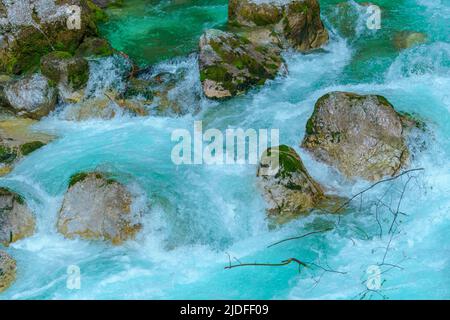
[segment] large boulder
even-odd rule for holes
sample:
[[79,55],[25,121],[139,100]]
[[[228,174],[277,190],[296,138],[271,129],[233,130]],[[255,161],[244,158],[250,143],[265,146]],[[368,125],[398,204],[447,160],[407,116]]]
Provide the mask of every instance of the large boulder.
[[28,75],[12,81],[5,85],[3,90],[6,103],[6,107],[10,109],[19,116],[27,117],[37,120],[49,114],[55,108],[57,100],[57,91],[52,82],[41,74],[37,72],[36,74]]
[[36,132],[35,130],[31,130],[31,127],[36,121],[30,119],[12,118],[7,118],[9,119],[0,120],[0,176],[4,175],[10,172],[15,164],[23,157],[28,155],[51,141],[53,137],[47,134]]
[[85,86],[89,78],[89,65],[87,60],[81,57],[73,57],[69,52],[54,51],[41,58],[41,72],[49,79],[69,90],[72,91],[78,90]]
[[32,235],[35,229],[35,219],[33,214],[28,207],[23,197],[9,189],[0,187],[0,243],[6,246],[13,242]]
[[[258,167],[257,175],[259,178],[259,184],[263,190],[263,194],[267,202],[267,213],[270,218],[279,223],[284,222],[296,216],[308,213],[315,208],[320,207],[322,202],[327,199],[322,188],[308,173],[299,156],[294,149],[285,145],[269,148],[263,154],[262,159],[278,159],[278,166],[269,169],[268,166],[275,166],[275,163],[266,163],[262,160]],[[272,173],[268,174],[269,170]]]
[[360,177],[371,180],[378,180],[384,176],[393,176],[408,164],[409,152],[405,139],[405,128],[413,124],[404,117],[395,111],[392,105],[384,97],[377,95],[361,95],[345,92],[332,92],[323,96],[316,102],[313,113],[307,123],[305,136],[302,146],[309,151],[318,159],[336,167],[347,177]]
[[68,190],[65,194],[62,207],[58,215],[57,227],[58,231],[68,238],[80,237],[85,239],[100,240],[108,240],[117,245],[128,239],[132,239],[141,228],[139,213],[135,214],[132,210],[132,195],[123,185],[116,181],[107,177],[104,173],[92,172],[90,173],[79,173],[71,177]]
[[[3,1],[5,13],[0,19],[0,28],[2,32],[0,50],[0,72],[19,74],[36,69],[39,65],[41,57],[50,52],[56,50],[74,53],[82,41],[87,36],[97,34],[96,22],[105,19],[105,14],[90,0],[23,0],[19,1]],[[72,9],[74,5],[80,8],[81,19],[76,19],[77,12]]]
[[11,286],[11,284],[15,281],[16,277],[16,261],[10,256],[5,252],[0,250],[0,293],[4,291]]
[[319,48],[327,42],[329,37],[320,17],[320,6],[318,0],[229,0],[229,7],[228,18],[230,25],[237,27],[264,27],[283,38],[286,46],[292,46],[300,51],[305,52]]
[[206,31],[202,36],[200,40],[200,54],[199,59],[200,77],[205,95],[209,98],[222,99],[238,95],[244,93],[249,90],[252,86],[265,84],[266,80],[275,78],[284,64],[280,55],[280,51],[272,47],[258,46],[251,43],[248,39],[239,36],[235,34],[212,29]]

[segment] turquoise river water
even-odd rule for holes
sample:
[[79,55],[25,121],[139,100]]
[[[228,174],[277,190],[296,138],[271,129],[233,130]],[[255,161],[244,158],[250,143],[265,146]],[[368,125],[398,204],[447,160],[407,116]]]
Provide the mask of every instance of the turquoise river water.
[[[450,32],[450,2],[446,0],[372,0],[383,9],[381,30],[368,30],[365,24],[367,13],[350,0],[346,15],[337,10],[339,1],[321,0],[322,17],[331,34],[330,43],[321,51],[306,55],[294,52],[284,53],[290,72],[245,95],[222,103],[202,100],[200,113],[177,118],[117,116],[110,120],[66,121],[57,112],[42,120],[35,128],[54,134],[59,138],[25,158],[9,175],[0,179],[0,185],[13,187],[26,196],[37,216],[38,229],[35,235],[5,249],[18,260],[18,279],[11,288],[0,295],[0,299],[303,299],[388,299],[425,298],[450,299]],[[231,127],[252,128],[279,128],[281,143],[293,146],[300,154],[312,176],[328,188],[331,193],[348,197],[371,185],[364,181],[348,181],[331,168],[315,161],[299,145],[315,102],[322,94],[336,90],[382,94],[399,110],[414,113],[427,123],[427,134],[410,141],[414,154],[410,168],[423,168],[408,182],[406,176],[392,182],[380,184],[355,200],[334,229],[267,248],[271,244],[282,239],[324,229],[336,223],[336,215],[314,214],[271,229],[265,217],[265,204],[256,185],[255,166],[175,166],[171,161],[171,132],[179,127],[192,130],[193,120],[203,120],[204,127],[223,129]],[[195,53],[199,35],[208,27],[224,28],[227,17],[227,2],[223,0],[175,1],[157,1],[125,0],[124,8],[109,8],[110,20],[101,27],[102,34],[110,40],[115,48],[125,52],[142,65],[158,63],[157,68],[166,70],[185,69],[189,76],[179,87],[189,104],[189,95],[200,90],[197,60]],[[129,184],[137,195],[137,204],[144,212],[144,228],[136,239],[118,247],[112,247],[106,243],[64,239],[55,229],[56,215],[71,175],[79,170],[98,169],[113,172],[123,182]],[[426,43],[402,51],[396,50],[392,43],[395,32],[409,30],[427,33]],[[243,267],[225,270],[230,258],[232,263],[243,262],[276,263],[294,257],[310,263],[310,268],[300,270],[293,264],[281,267]],[[120,85],[110,61],[105,61],[92,70],[91,87],[105,83]],[[398,203],[401,197],[402,214],[395,237],[387,232],[391,215],[387,207]],[[77,265],[81,272],[81,289],[67,289],[68,265]],[[372,265],[381,270],[381,286],[370,292],[366,284]],[[374,203],[381,199],[386,205],[376,210]]]

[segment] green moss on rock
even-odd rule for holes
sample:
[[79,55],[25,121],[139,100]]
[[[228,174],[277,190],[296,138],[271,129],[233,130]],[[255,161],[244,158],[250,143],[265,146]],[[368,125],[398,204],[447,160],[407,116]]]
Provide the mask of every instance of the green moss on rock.
[[[94,36],[98,34],[96,23],[104,18],[99,8],[92,4],[91,0],[80,0],[81,11],[82,15],[81,20],[81,28],[74,30],[68,29],[64,17],[58,20],[47,21],[37,19],[37,16],[34,16],[37,27],[29,25],[25,26],[20,26],[19,31],[14,35],[14,39],[5,46],[0,49],[0,72],[5,72],[9,74],[17,74],[30,73],[37,70],[40,63],[41,57],[53,51],[62,51],[74,53],[83,39],[88,36]],[[57,5],[67,4],[65,1],[55,1]]]
[[94,37],[87,37],[83,42],[76,51],[76,55],[87,57],[104,57],[112,55],[114,51],[108,41],[105,39]]
[[17,151],[13,148],[8,146],[2,145],[0,145],[0,163],[6,164],[10,164],[12,163],[16,160],[17,156]]
[[23,156],[25,156],[44,146],[45,145],[43,142],[39,141],[32,141],[34,142],[29,142],[24,144],[20,146],[20,151]]
[[41,72],[49,79],[56,83],[62,83],[69,86],[72,90],[77,90],[83,87],[87,82],[89,78],[89,64],[83,57],[73,57],[69,52],[54,51],[41,58]]
[[71,176],[69,182],[69,187],[71,187],[77,183],[84,180],[88,175],[89,174],[84,172],[80,172]]
[[270,47],[264,49],[260,46],[255,45],[246,38],[235,34],[216,30],[207,30],[200,40],[200,79],[202,82],[205,95],[210,98],[223,99],[244,93],[254,86],[264,84],[266,80],[275,78],[283,63],[279,48]]

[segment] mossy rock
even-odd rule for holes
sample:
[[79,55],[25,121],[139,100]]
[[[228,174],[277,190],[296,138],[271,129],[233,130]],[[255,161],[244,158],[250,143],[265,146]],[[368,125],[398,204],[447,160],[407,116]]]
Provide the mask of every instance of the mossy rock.
[[94,22],[97,23],[103,23],[108,21],[109,20],[108,16],[104,10],[98,6],[92,1],[91,0],[87,0],[87,5],[91,12],[91,16]]
[[55,51],[48,54],[41,59],[41,72],[48,78],[55,82],[68,86],[73,90],[77,90],[85,86],[89,78],[89,65],[86,59],[79,57],[74,57],[68,52]]
[[110,44],[106,39],[94,37],[87,37],[83,42],[76,51],[76,55],[86,57],[104,57],[112,55],[114,52]]
[[77,183],[83,181],[88,175],[89,174],[84,172],[80,172],[71,176],[69,182],[69,187],[71,187]]
[[284,64],[280,50],[274,47],[268,47],[266,48],[255,45],[244,37],[231,33],[225,32],[218,30],[207,30],[202,36],[200,40],[200,56],[199,60],[200,70],[200,77],[205,95],[209,98],[222,99],[245,93],[250,89],[255,86],[264,84],[267,80],[275,78]]
[[16,149],[12,147],[5,145],[0,145],[0,163],[6,165],[12,164],[18,157],[18,154]]
[[19,194],[13,191],[8,188],[0,187],[0,243],[7,246],[11,243],[30,236],[34,233],[35,227],[35,219],[34,215],[29,208],[24,198]]
[[[321,186],[310,176],[302,162],[300,157],[294,149],[285,145],[268,148],[263,154],[258,169],[259,184],[262,188],[264,196],[267,202],[267,214],[275,223],[284,223],[297,216],[306,214],[319,207],[321,203],[327,199]],[[274,165],[278,162],[278,166]]]
[[20,146],[20,151],[23,156],[25,156],[31,153],[44,146],[46,144],[40,141],[33,141],[24,144]]

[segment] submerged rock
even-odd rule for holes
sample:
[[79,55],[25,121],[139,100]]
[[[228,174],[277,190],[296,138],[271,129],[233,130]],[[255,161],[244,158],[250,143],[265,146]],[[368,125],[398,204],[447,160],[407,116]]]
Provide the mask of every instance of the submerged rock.
[[297,49],[304,52],[319,48],[327,42],[329,37],[320,17],[320,6],[318,0],[230,0],[229,5],[228,20],[230,25],[237,27],[262,27],[266,28],[277,35],[284,40],[286,46],[292,46]]
[[72,91],[78,90],[85,86],[89,78],[89,65],[86,59],[79,57],[73,57],[70,53],[58,51],[54,51],[44,56],[41,60],[41,71],[47,78]]
[[201,89],[198,85],[198,72],[196,66],[190,64],[196,62],[195,58],[190,58],[182,64],[178,61],[168,62],[169,68],[158,66],[142,70],[137,74],[138,78],[132,78],[128,81],[124,97],[130,101],[137,103],[142,103],[151,115],[162,116],[181,116],[189,113],[194,114],[200,110]]
[[45,77],[41,74],[37,73],[37,74],[28,75],[12,81],[5,85],[4,90],[4,95],[6,107],[12,110],[15,114],[33,119],[39,119],[49,114],[55,108],[57,100],[57,91],[53,84]]
[[[367,2],[360,3],[353,1],[347,1],[338,3],[330,8],[331,11],[326,15],[328,21],[339,34],[351,41],[358,39],[363,32],[371,31],[367,27],[367,20],[372,12],[367,9],[374,4]],[[381,9],[379,5],[377,7]]]
[[416,45],[422,44],[427,42],[427,35],[423,33],[419,32],[407,31],[402,31],[397,33],[396,33],[393,40],[394,42],[395,47],[400,50],[405,49],[412,47]]
[[108,120],[120,115],[143,116],[149,115],[145,105],[140,101],[121,98],[117,92],[109,91],[100,96],[80,100],[76,103],[66,105],[63,111],[58,115],[63,119],[71,121],[82,121],[92,119],[99,119]]
[[200,77],[205,95],[209,98],[222,99],[238,95],[244,93],[249,90],[252,86],[264,84],[267,80],[275,78],[284,64],[279,50],[272,47],[258,46],[251,43],[248,39],[229,33],[218,30],[207,30],[202,36],[200,40],[200,54],[199,59]]
[[376,95],[359,95],[354,93],[340,92],[332,92],[323,96],[316,102],[313,114],[307,122],[306,133],[302,146],[309,151],[318,159],[336,167],[347,177],[360,177],[371,180],[378,180],[384,176],[390,176],[394,175],[407,165],[409,157],[409,151],[405,141],[404,132],[404,127],[412,124],[405,121],[405,117],[396,112],[393,107],[384,97]]
[[35,219],[33,214],[28,207],[23,197],[9,189],[0,187],[0,243],[7,246],[11,243],[26,237],[33,235],[35,228]]
[[[39,65],[41,57],[52,51],[57,50],[74,53],[84,38],[88,36],[97,34],[96,22],[105,18],[104,13],[89,0],[49,0],[43,1],[24,0],[4,2],[6,11],[4,19],[0,19],[0,26],[5,40],[0,48],[0,72],[19,74],[35,70]],[[81,15],[80,24],[76,25],[78,20],[73,17],[74,13],[71,9],[72,4],[81,8]]]
[[0,293],[4,291],[9,288],[16,278],[16,261],[10,256],[5,252],[0,250]]
[[71,177],[68,190],[65,194],[62,207],[58,215],[57,227],[58,231],[68,238],[80,237],[85,239],[100,240],[108,240],[117,245],[129,239],[132,239],[141,228],[140,217],[135,215],[132,211],[132,195],[123,185],[112,179],[107,178],[105,174],[97,172],[79,173]]
[[262,155],[271,157],[278,156],[279,164],[273,175],[265,175],[263,171],[269,164],[260,163],[258,169],[257,175],[260,179],[259,183],[263,189],[263,193],[268,205],[267,210],[268,216],[280,224],[296,216],[308,213],[315,208],[320,208],[327,198],[321,186],[309,175],[300,158],[294,149],[285,145],[277,147],[270,148]]

